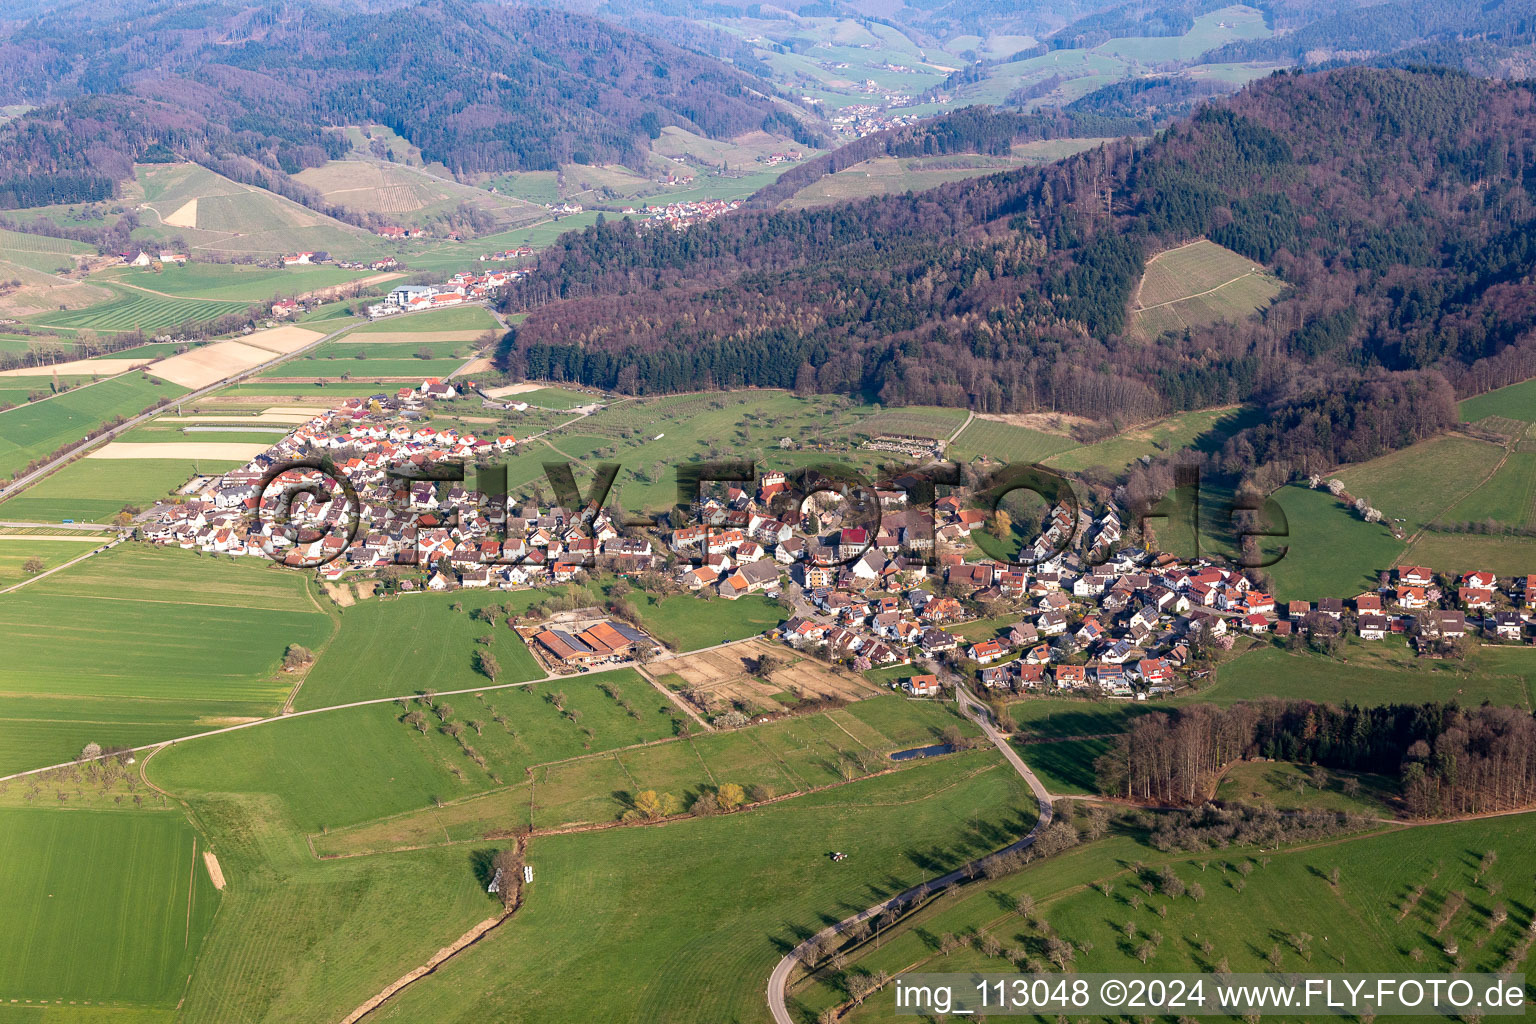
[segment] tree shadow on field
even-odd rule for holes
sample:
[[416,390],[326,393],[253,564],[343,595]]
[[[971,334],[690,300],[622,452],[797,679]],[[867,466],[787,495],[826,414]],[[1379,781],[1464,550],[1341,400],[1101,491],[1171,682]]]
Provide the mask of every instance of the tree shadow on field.
[[497,849],[487,847],[471,851],[468,858],[472,872],[482,888],[488,887],[494,876],[493,862]]

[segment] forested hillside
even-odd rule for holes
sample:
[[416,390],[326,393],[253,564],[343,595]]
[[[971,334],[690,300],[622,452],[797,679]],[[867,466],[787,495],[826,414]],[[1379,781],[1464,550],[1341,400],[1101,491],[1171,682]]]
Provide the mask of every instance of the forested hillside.
[[[215,5],[116,5],[121,17],[80,32],[80,9],[70,8],[30,23],[0,25],[0,102],[42,104],[40,108],[0,127],[0,201],[12,206],[95,199],[143,159],[248,159],[283,175],[317,165],[345,148],[333,126],[375,123],[386,125],[455,173],[553,168],[556,164],[640,162],[649,140],[670,124],[717,139],[772,125],[815,142],[808,120],[768,96],[772,87],[719,61],[591,18],[536,8],[430,0],[377,15],[317,5],[228,8]],[[44,195],[41,176],[54,179]]]
[[[1329,406],[1308,397],[1356,379],[1386,381],[1405,404],[1362,436],[1351,455],[1394,447],[1442,428],[1452,411],[1447,387],[1392,384],[1394,374],[1427,373],[1468,392],[1536,373],[1536,288],[1528,278],[1536,258],[1536,114],[1530,85],[1489,82],[1458,73],[1354,69],[1306,75],[1281,73],[1207,107],[1143,147],[1122,141],[1042,169],[1021,170],[908,195],[794,213],[748,212],[679,234],[609,224],[565,237],[507,297],[506,308],[532,313],[503,346],[502,362],[528,373],[638,392],[747,384],[862,393],[890,404],[937,403],[995,412],[1058,409],[1100,418],[1137,419],[1176,409],[1248,400],[1293,404],[1312,445],[1332,446]],[[1274,269],[1290,287],[1262,318],[1143,342],[1126,332],[1127,308],[1147,256],[1201,234]]]

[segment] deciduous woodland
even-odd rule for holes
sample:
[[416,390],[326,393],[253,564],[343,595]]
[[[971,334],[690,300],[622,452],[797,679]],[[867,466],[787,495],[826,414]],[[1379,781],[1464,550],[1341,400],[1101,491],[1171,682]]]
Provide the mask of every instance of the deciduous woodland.
[[[1020,170],[918,193],[798,212],[746,212],[682,233],[641,231],[612,222],[564,237],[504,299],[503,309],[531,313],[500,348],[500,364],[514,371],[638,393],[750,385],[862,394],[889,404],[932,403],[994,412],[1062,410],[1103,419],[1134,420],[1185,408],[1256,399],[1282,412],[1254,446],[1357,459],[1411,442],[1452,422],[1451,391],[1476,392],[1536,373],[1536,286],[1528,279],[1536,254],[1536,115],[1531,84],[1482,81],[1456,72],[1352,69],[1305,75],[1280,72],[1143,144],[1122,140],[1044,168]],[[1129,330],[1127,313],[1147,257],[1202,234],[1277,271],[1289,288],[1261,317],[1148,339]],[[1390,412],[1344,411],[1328,394],[1390,395]]]
[[1238,758],[1255,756],[1400,777],[1407,811],[1417,817],[1440,817],[1518,809],[1536,803],[1536,721],[1527,711],[1490,705],[1472,709],[1438,703],[1360,707],[1268,700],[1257,703],[1238,703],[1223,710],[1204,704],[1142,716],[1095,765],[1102,792],[1160,805],[1195,806],[1208,800],[1222,771]]
[[252,184],[308,199],[286,176],[341,156],[347,145],[333,126],[382,124],[455,173],[554,168],[559,163],[640,163],[651,138],[669,124],[718,139],[766,127],[819,141],[761,79],[706,57],[589,17],[531,7],[429,2],[378,14],[322,7],[174,8],[149,13],[107,5],[95,26],[78,6],[45,18],[0,44],[0,88],[40,107],[0,127],[0,209],[101,199],[131,175],[134,161],[191,159]]

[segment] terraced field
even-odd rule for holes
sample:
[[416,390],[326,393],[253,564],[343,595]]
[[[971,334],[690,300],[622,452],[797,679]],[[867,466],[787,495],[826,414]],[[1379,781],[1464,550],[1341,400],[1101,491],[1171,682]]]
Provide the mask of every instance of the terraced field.
[[906,435],[939,439],[946,438],[966,421],[967,410],[932,407],[911,406],[885,410],[859,422],[856,429],[858,433],[872,436],[882,434]]
[[246,301],[219,301],[197,298],[158,296],[108,283],[106,287],[114,296],[110,300],[81,309],[39,314],[29,319],[36,325],[63,330],[87,329],[99,332],[113,332],[139,330],[154,331],[187,323],[203,322],[226,314],[243,312],[250,303]]

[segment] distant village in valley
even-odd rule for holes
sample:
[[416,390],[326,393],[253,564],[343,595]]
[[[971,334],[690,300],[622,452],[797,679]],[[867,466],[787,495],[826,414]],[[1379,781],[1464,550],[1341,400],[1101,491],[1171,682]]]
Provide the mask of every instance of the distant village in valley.
[[[1215,657],[1244,635],[1332,649],[1348,631],[1367,641],[1399,637],[1427,657],[1459,656],[1475,636],[1484,642],[1531,643],[1536,576],[1502,579],[1487,571],[1447,579],[1428,567],[1404,566],[1382,575],[1380,588],[1353,598],[1279,601],[1241,570],[1204,560],[1183,560],[1132,537],[1122,509],[1050,508],[1038,537],[1009,564],[985,556],[973,540],[989,528],[989,516],[956,492],[939,497],[932,508],[911,506],[904,486],[878,491],[878,521],[853,522],[853,505],[820,494],[798,508],[786,504],[793,484],[779,471],[699,497],[682,523],[662,516],[653,531],[621,531],[609,510],[497,501],[458,482],[434,480],[433,467],[491,465],[520,445],[514,435],[482,436],[421,422],[430,404],[474,395],[473,384],[432,379],[391,392],[347,399],[304,423],[242,468],[204,480],[140,517],[139,536],[151,543],[317,568],[322,581],[383,577],[385,593],[555,587],[601,575],[629,577],[642,585],[730,601],[758,593],[781,602],[785,619],[772,638],[859,671],[915,665],[903,684],[913,695],[930,696],[958,677],[1000,694],[1048,692],[1137,700],[1166,696],[1200,680]],[[527,637],[549,665],[573,669],[630,658],[655,643],[629,625],[590,623],[574,630],[550,626]],[[357,509],[334,488],[323,501],[306,492],[288,504],[286,495],[321,483],[319,469],[288,470],[262,493],[262,483],[278,466],[318,457],[356,490]],[[424,292],[408,287],[391,294],[391,302],[434,301],[460,292]],[[345,534],[355,515],[360,526],[350,547]],[[978,619],[996,626],[978,636]]]

